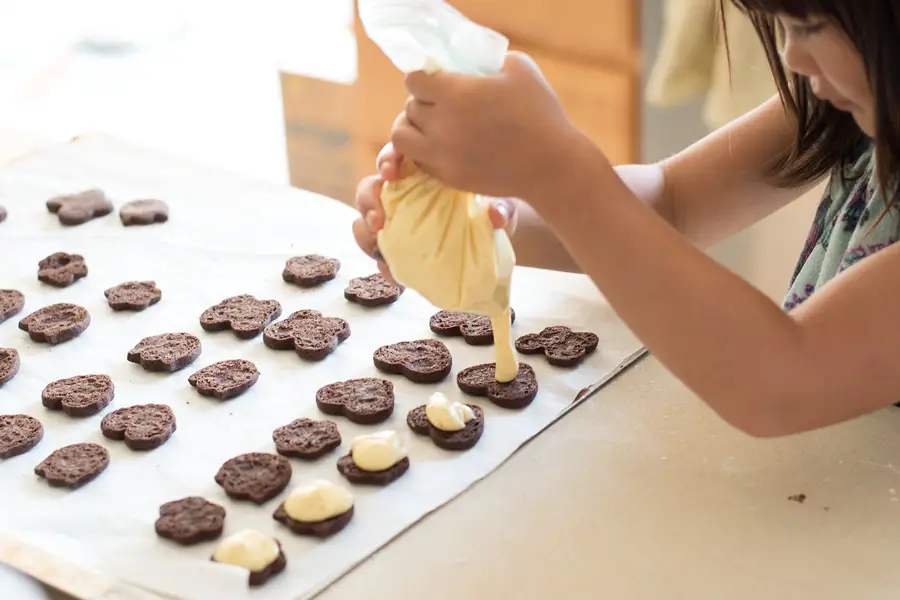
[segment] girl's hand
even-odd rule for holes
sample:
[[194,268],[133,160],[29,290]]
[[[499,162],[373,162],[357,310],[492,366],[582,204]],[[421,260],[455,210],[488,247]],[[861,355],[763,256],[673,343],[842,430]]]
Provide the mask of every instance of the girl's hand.
[[[361,216],[353,222],[353,233],[360,248],[367,254],[377,260],[379,270],[388,280],[393,281],[389,269],[377,249],[377,233],[384,227],[384,213],[380,199],[383,182],[395,180],[398,176],[403,157],[390,142],[381,151],[376,160],[376,171],[380,174],[363,179],[357,188],[356,203]],[[517,201],[510,198],[492,199],[488,211],[491,222],[495,229],[505,228],[509,236],[513,235],[517,221]]]
[[522,197],[528,199],[537,194],[546,195],[567,173],[566,158],[580,133],[569,122],[554,93],[533,61],[523,54],[509,53],[502,74],[490,77],[475,77],[446,72],[432,73],[416,72],[407,76],[406,85],[412,97],[394,124],[391,141],[398,152],[415,162],[428,173],[454,187],[494,197]]

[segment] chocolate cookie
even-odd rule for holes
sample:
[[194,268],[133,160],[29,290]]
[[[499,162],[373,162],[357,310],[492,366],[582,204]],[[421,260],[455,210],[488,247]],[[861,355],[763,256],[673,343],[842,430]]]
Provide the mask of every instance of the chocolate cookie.
[[278,453],[285,456],[309,460],[313,460],[321,457],[340,446],[342,439],[336,424],[330,421],[318,421],[306,418],[302,418],[294,421],[289,424],[275,429],[272,436]]
[[292,475],[292,469],[289,461],[285,458],[276,454],[254,452],[237,456],[225,462],[219,470],[215,477],[215,481],[222,487],[227,495],[235,499],[244,500],[249,500],[257,504],[262,504],[281,493],[289,483]]
[[165,202],[157,199],[141,199],[128,202],[121,207],[119,214],[123,226],[148,225],[167,222],[169,215],[169,207]]
[[212,397],[222,400],[236,397],[251,388],[258,380],[260,374],[257,368],[252,362],[245,360],[228,360],[215,363],[200,370],[189,377],[188,381],[191,386],[195,387],[201,395]]
[[39,420],[30,416],[19,414],[13,415],[0,415],[0,459],[6,459],[26,453],[37,445],[43,439],[43,427]]
[[68,287],[78,280],[87,276],[88,270],[83,256],[75,254],[70,254],[58,252],[47,257],[39,262],[38,279],[42,282],[57,287]]
[[105,416],[101,422],[101,431],[105,437],[115,440],[123,440],[128,448],[138,451],[143,451],[156,449],[168,441],[176,429],[176,422],[174,414],[169,406],[160,404],[141,404],[118,409]]
[[135,281],[124,283],[108,289],[103,292],[111,308],[116,311],[141,311],[159,302],[162,296],[162,292],[153,281]]
[[281,305],[277,301],[271,300],[259,300],[251,295],[245,294],[228,298],[203,312],[200,318],[200,326],[207,331],[219,331],[231,329],[238,338],[245,339],[251,339],[257,336],[282,313]]
[[16,290],[0,290],[0,324],[18,313],[23,309],[25,302],[25,298],[23,294]]
[[61,410],[70,416],[77,417],[84,417],[94,415],[100,412],[108,406],[114,398],[115,390],[112,380],[106,375],[83,375],[60,380],[47,385],[42,392],[42,402],[45,407],[51,410]]
[[8,215],[7,209],[1,205],[0,206],[0,223],[4,222],[6,219]]
[[323,316],[320,312],[313,310],[301,310],[293,313],[288,317],[265,328],[263,339],[266,346],[273,349],[284,350],[293,348],[303,359],[315,361],[322,360],[336,350],[337,346],[350,337],[349,324],[343,319]]
[[373,358],[376,368],[386,373],[399,374],[416,383],[433,383],[440,382],[448,376],[452,367],[452,357],[446,346],[438,340],[425,339],[416,341],[402,342],[383,346],[375,351]]
[[340,260],[317,255],[306,255],[288,259],[283,274],[284,281],[306,288],[313,287],[334,279],[340,268]]
[[573,332],[570,328],[563,326],[546,327],[538,334],[528,334],[517,339],[515,343],[516,349],[523,354],[545,354],[549,363],[556,366],[565,367],[573,367],[582,363],[587,355],[595,351],[599,342],[598,336],[594,333],[582,332]]
[[323,538],[331,536],[344,529],[352,519],[354,512],[354,507],[341,514],[326,520],[315,522],[308,522],[298,521],[290,517],[284,509],[284,503],[283,501],[273,513],[273,519],[281,523],[297,535],[312,536]]
[[[287,563],[286,555],[284,553],[281,544],[278,540],[274,540],[278,546],[279,553],[275,560],[260,571],[250,571],[248,579],[248,583],[250,587],[258,587],[264,585],[267,581],[285,570]],[[215,561],[214,555],[210,560]]]
[[[430,329],[436,334],[446,336],[461,336],[468,345],[490,345],[494,343],[492,323],[489,317],[463,312],[441,311],[431,317],[430,322]],[[511,309],[511,323],[515,323],[515,312]]]
[[0,386],[1,386],[13,379],[19,371],[20,365],[20,359],[18,351],[14,349],[0,348]]
[[192,545],[218,538],[223,531],[226,512],[224,508],[200,497],[188,497],[165,503],[159,508],[159,517],[155,523],[155,530],[158,536],[171,540],[184,546]]
[[52,453],[34,469],[35,474],[46,480],[48,484],[54,487],[66,487],[72,489],[78,488],[93,480],[98,476],[108,467],[110,459],[108,451],[102,446],[92,443],[78,443],[59,448]]
[[348,481],[354,484],[384,486],[388,485],[406,473],[409,468],[410,464],[408,457],[404,458],[393,466],[383,471],[366,471],[358,467],[353,460],[352,455],[348,454],[339,459],[337,463],[337,469]]
[[351,279],[344,293],[345,298],[350,301],[368,307],[385,305],[397,302],[404,289],[386,281],[380,273],[364,277]]
[[509,409],[521,409],[527,407],[535,398],[538,391],[538,383],[533,369],[529,365],[520,362],[518,374],[513,381],[505,383],[497,382],[495,363],[482,364],[465,369],[458,374],[457,379],[458,387],[466,394],[485,397],[498,406]]
[[153,336],[142,339],[133,349],[128,352],[127,360],[133,363],[140,364],[145,370],[153,372],[174,372],[184,368],[195,361],[200,355],[202,351],[200,341],[197,337],[187,333],[171,333]]
[[[250,573],[248,581],[250,587],[258,587],[264,585],[271,578],[285,570],[287,563],[286,555],[281,551],[275,561],[269,565],[262,571]],[[279,549],[281,549],[281,545],[279,541]]]
[[464,429],[452,432],[444,431],[433,426],[427,417],[425,405],[418,406],[410,411],[407,416],[407,424],[413,432],[419,435],[430,436],[435,445],[445,450],[458,451],[468,450],[474,446],[482,436],[484,428],[484,417],[483,410],[476,405],[468,404],[467,406],[474,412],[474,418],[467,423]]
[[95,218],[106,216],[113,211],[113,206],[102,190],[93,189],[74,194],[58,196],[50,199],[45,203],[50,213],[57,214],[61,224],[68,226],[80,225]]
[[30,338],[36,342],[56,345],[76,338],[87,329],[91,321],[88,311],[82,307],[71,304],[54,304],[34,312],[19,321],[18,327],[29,334]]
[[352,422],[364,425],[376,424],[387,420],[393,412],[394,406],[394,395],[393,384],[389,381],[376,378],[360,378],[329,384],[319,389],[316,394],[316,402],[319,410],[326,414],[333,415],[343,415]]

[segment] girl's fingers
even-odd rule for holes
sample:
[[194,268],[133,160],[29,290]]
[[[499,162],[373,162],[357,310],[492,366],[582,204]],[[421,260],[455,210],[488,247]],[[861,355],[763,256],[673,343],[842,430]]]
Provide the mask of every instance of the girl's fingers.
[[423,133],[428,130],[428,122],[433,113],[433,105],[427,104],[418,100],[411,96],[407,101],[405,108],[405,114],[408,122],[416,129]]
[[379,271],[386,280],[390,283],[399,287],[403,288],[402,285],[395,281],[387,265],[383,260],[378,260],[377,264]]
[[404,111],[396,120],[392,130],[391,141],[394,147],[399,153],[403,155],[405,160],[407,156],[412,156],[416,157],[416,163],[421,166],[422,163],[431,163],[429,152],[429,146],[426,142],[425,137],[422,133],[409,122]]
[[366,224],[369,225],[374,234],[383,227],[384,219],[383,208],[380,199],[381,191],[384,181],[379,177],[373,176],[367,178],[360,182],[357,190],[356,201],[357,208],[364,219]]
[[377,236],[367,225],[364,218],[360,217],[354,221],[352,229],[355,239],[360,248],[369,256],[376,259],[378,255],[377,244]]
[[392,143],[388,142],[381,150],[376,160],[376,170],[385,181],[393,181],[399,177],[399,173],[403,158],[401,154],[397,152]]
[[516,200],[505,198],[503,199],[496,199],[491,202],[488,211],[488,215],[494,228],[497,229],[506,229],[509,234],[514,231],[517,219]]

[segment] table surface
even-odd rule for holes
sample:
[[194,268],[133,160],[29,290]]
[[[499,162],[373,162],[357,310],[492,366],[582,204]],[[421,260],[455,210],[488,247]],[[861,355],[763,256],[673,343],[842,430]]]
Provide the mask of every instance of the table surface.
[[[900,413],[893,408],[828,430],[777,440],[752,440],[727,426],[652,357],[645,358],[516,454],[503,467],[456,500],[418,524],[322,594],[322,600],[429,598],[433,600],[485,597],[546,598],[552,595],[569,598],[731,598],[736,600],[764,598],[895,598],[900,579],[894,560],[900,551]],[[803,504],[788,498],[803,493]],[[25,138],[29,149],[39,141]]]

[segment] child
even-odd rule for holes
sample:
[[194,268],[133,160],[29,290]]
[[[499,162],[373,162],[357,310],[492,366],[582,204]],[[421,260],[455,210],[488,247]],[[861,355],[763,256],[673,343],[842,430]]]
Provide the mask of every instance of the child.
[[[357,202],[363,216],[353,225],[357,242],[376,258],[375,234],[384,221],[378,199],[382,182],[396,177],[399,161],[411,160],[450,186],[500,198],[490,210],[493,223],[510,231],[520,265],[585,272],[649,350],[726,421],[753,436],[779,436],[827,426],[888,406],[900,400],[900,312],[890,303],[900,297],[900,245],[891,245],[900,235],[897,207],[900,134],[900,0],[734,0],[752,19],[766,48],[780,96],[660,164],[611,167],[604,154],[572,126],[536,66],[526,56],[511,53],[500,76],[480,79],[448,73],[408,75],[406,82],[411,98],[393,126],[392,141],[379,155],[379,176],[361,182]],[[747,227],[800,197],[828,175],[831,179],[782,308],[703,253],[702,249]]]

